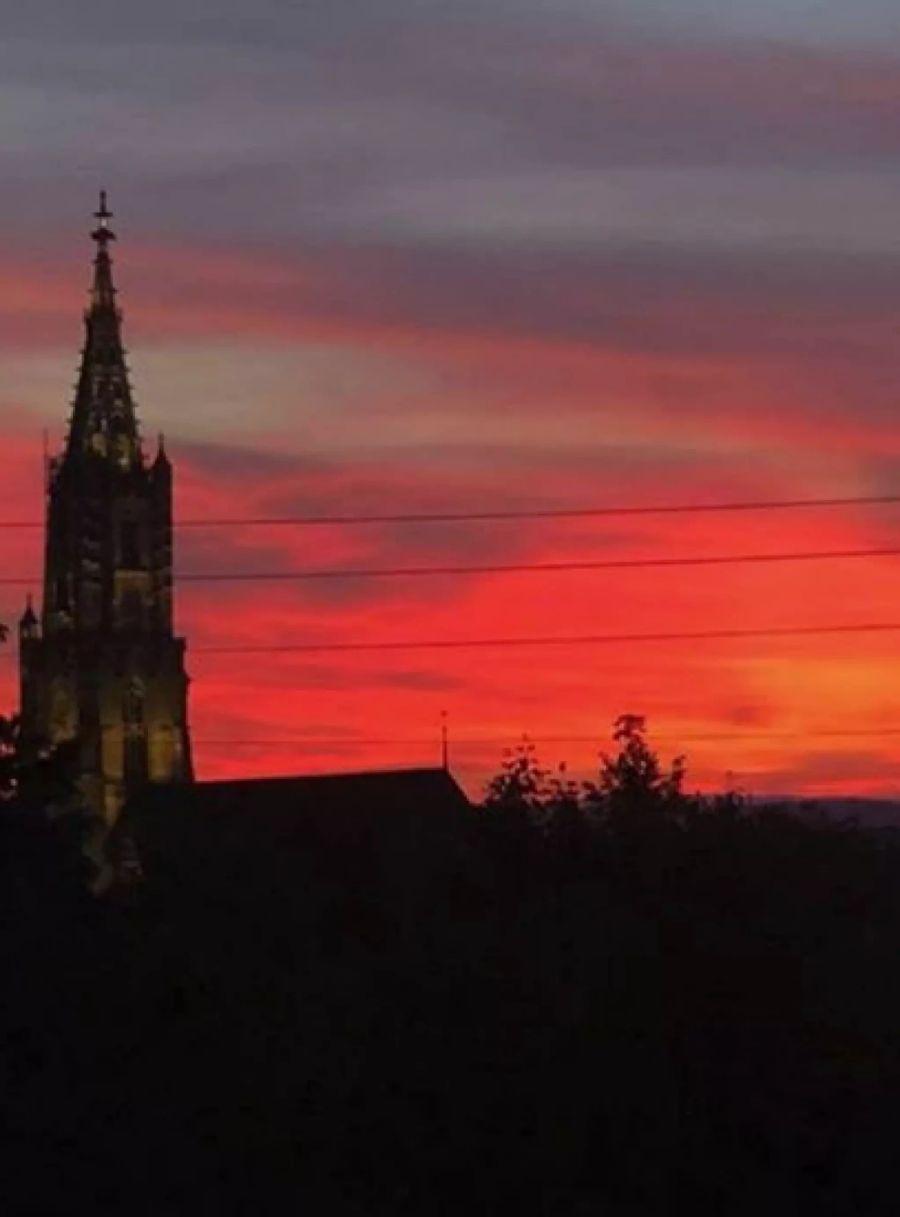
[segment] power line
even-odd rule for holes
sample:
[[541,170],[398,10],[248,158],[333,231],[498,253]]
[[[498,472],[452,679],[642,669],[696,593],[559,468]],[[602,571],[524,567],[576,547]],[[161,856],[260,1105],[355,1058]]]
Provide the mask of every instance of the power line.
[[190,582],[328,580],[346,578],[400,578],[468,576],[486,573],[549,573],[730,565],[890,557],[900,555],[900,547],[702,556],[688,556],[627,559],[571,560],[549,562],[496,563],[469,565],[450,565],[439,567],[392,567],[337,570],[318,570],[294,572],[236,572],[179,574],[179,581]]
[[[272,644],[219,644],[191,646],[189,655],[246,655],[371,653],[409,651],[593,646],[704,641],[738,641],[768,638],[789,638],[900,633],[900,622],[871,623],[810,626],[746,628],[564,636],[498,636],[485,638],[330,642]],[[12,661],[16,657],[8,650],[0,651],[0,661]]]
[[721,512],[735,512],[896,504],[900,503],[900,495],[861,496],[710,503],[644,505],[619,505],[564,508],[495,510],[345,515],[341,516],[301,516],[188,519],[181,521],[179,526],[184,528],[254,526],[316,526],[426,524],[580,518]]
[[212,645],[192,647],[190,654],[253,654],[393,652],[398,651],[553,647],[634,644],[692,641],[737,641],[764,638],[795,638],[900,632],[900,622],[834,625],[681,631],[565,636],[500,636],[485,638],[354,642]]
[[[866,559],[900,556],[900,547],[878,547],[865,549],[805,550],[784,552],[716,555],[532,562],[447,565],[438,567],[390,567],[333,569],[298,571],[179,572],[175,577],[179,583],[257,582],[295,582],[327,580],[438,577],[459,577],[486,574],[550,573],[669,568]],[[0,576],[0,586],[28,586],[40,581],[39,576]]]
[[[720,732],[653,735],[651,743],[764,742],[799,739],[888,738],[900,737],[900,727],[865,729],[819,729],[763,732]],[[420,737],[361,737],[334,736],[324,737],[192,738],[196,747],[356,747],[368,746],[438,747],[438,736]],[[599,735],[552,735],[511,733],[506,735],[453,737],[453,748],[500,746],[509,747],[525,742],[531,744],[582,744],[610,747]]]
[[[331,527],[376,525],[426,524],[633,516],[809,509],[900,504],[900,495],[880,495],[700,503],[645,505],[620,505],[538,509],[336,515],[292,515],[272,517],[214,517],[181,519],[174,524],[175,529],[238,527],[326,526]],[[43,521],[25,520],[1,520],[0,529],[34,529],[43,527]]]
[[[369,653],[411,651],[594,646],[706,641],[737,641],[765,639],[887,634],[900,632],[900,622],[875,622],[870,623],[811,626],[746,628],[564,636],[499,636],[479,638],[329,642],[270,644],[214,644],[189,647],[188,655],[248,655]],[[0,661],[12,662],[17,658],[10,650],[0,650]]]

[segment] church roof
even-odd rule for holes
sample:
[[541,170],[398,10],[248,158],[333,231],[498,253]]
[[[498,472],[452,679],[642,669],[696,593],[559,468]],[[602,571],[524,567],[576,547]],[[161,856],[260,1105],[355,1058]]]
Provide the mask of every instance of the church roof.
[[212,877],[239,867],[262,868],[304,855],[346,857],[360,849],[428,855],[449,847],[464,834],[472,805],[448,771],[429,768],[207,782],[175,786],[149,786],[126,805],[116,831],[133,839],[147,877],[162,873]]
[[308,812],[324,808],[355,811],[374,800],[380,802],[383,811],[419,806],[422,799],[468,807],[466,796],[448,771],[439,767],[427,767],[240,779],[199,782],[174,789],[162,786],[148,786],[137,801],[157,811],[164,805],[175,804],[181,809],[189,808],[200,814],[226,815],[236,810],[243,811],[252,803],[258,815],[269,816],[278,808],[290,807]]

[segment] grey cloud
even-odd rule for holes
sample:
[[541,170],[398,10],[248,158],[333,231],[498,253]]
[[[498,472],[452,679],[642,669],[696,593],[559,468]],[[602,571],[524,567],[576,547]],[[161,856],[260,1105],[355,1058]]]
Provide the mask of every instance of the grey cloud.
[[163,0],[155,4],[126,9],[116,0],[84,0],[75,8],[66,0],[30,0],[4,13],[8,36],[50,39],[64,37],[115,42],[125,36],[145,40],[215,43],[238,47],[261,41],[265,44],[324,31],[337,34],[360,29],[405,27],[417,23],[453,25],[487,19],[539,25],[561,20],[617,28],[724,37],[795,36],[808,40],[861,42],[874,34],[883,37],[895,27],[896,10],[892,0],[857,0],[851,7],[839,0],[817,0],[812,16],[809,0],[758,0],[751,6],[726,0],[458,0],[451,8],[440,0],[262,0],[256,0],[250,12],[245,0]]
[[[189,5],[180,18],[165,4],[127,19],[113,5],[43,6],[16,21],[0,54],[3,73],[1,130],[11,171],[2,213],[36,232],[59,226],[65,206],[55,182],[83,182],[86,196],[100,177],[112,178],[132,225],[139,230],[275,240],[370,240],[377,235],[419,241],[438,234],[527,240],[583,236],[623,241],[638,235],[670,239],[804,238],[807,225],[824,240],[858,237],[884,244],[896,235],[885,199],[894,185],[876,174],[898,167],[897,62],[889,58],[748,44],[712,46],[625,35],[603,7],[586,35],[574,12],[511,2],[480,5],[477,32],[440,5],[400,4],[264,5],[248,22],[245,5]],[[821,187],[791,178],[797,167],[819,167]],[[516,20],[539,12],[542,23]]]
[[[304,274],[313,276],[316,315],[347,324],[413,326],[425,331],[515,336],[550,343],[558,340],[632,352],[711,355],[856,356],[879,342],[900,305],[900,259],[839,252],[710,250],[649,244],[620,250],[580,246],[511,248],[438,243],[425,248],[311,249],[304,257]],[[277,288],[266,295],[268,306],[288,311],[299,302],[294,290]],[[527,379],[535,374],[530,364],[521,374]],[[504,375],[515,378],[515,369],[504,368]]]
[[202,471],[206,477],[221,478],[239,497],[243,483],[247,489],[258,490],[261,482],[264,487],[270,478],[298,477],[314,477],[330,470],[328,462],[313,455],[304,454],[295,449],[278,451],[262,449],[258,447],[223,442],[190,440],[177,442],[178,455],[192,466]]

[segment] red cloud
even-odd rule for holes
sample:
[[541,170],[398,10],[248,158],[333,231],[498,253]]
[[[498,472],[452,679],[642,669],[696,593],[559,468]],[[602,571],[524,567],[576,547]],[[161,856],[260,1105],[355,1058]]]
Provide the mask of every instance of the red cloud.
[[[385,455],[359,456],[386,425],[411,426],[408,402],[392,415],[390,384],[372,385],[373,418],[355,414],[352,443],[319,456],[268,425],[265,400],[251,403],[259,419],[258,448],[244,449],[226,435],[217,446],[172,442],[180,517],[397,511],[503,505],[667,502],[868,492],[874,470],[900,449],[900,429],[890,411],[893,297],[881,289],[864,300],[869,327],[798,281],[774,322],[758,313],[763,297],[725,277],[685,287],[679,303],[663,271],[660,289],[619,278],[654,313],[643,327],[591,317],[598,338],[575,316],[542,322],[537,306],[494,320],[467,276],[425,289],[406,272],[389,302],[380,299],[371,267],[358,298],[336,297],[327,260],[291,263],[135,248],[127,256],[135,330],[146,342],[238,334],[245,343],[320,341],[399,353],[429,366],[436,392],[420,409],[448,419],[446,432]],[[473,792],[519,732],[605,739],[609,722],[625,708],[645,712],[672,750],[688,750],[697,782],[721,782],[726,769],[760,790],[790,781],[794,789],[884,789],[897,779],[888,744],[872,744],[869,771],[858,772],[859,739],[828,738],[828,769],[807,760],[822,749],[802,732],[896,726],[896,635],[534,650],[336,655],[218,656],[202,653],[204,645],[696,630],[897,619],[900,567],[889,558],[813,564],[543,575],[495,574],[402,582],[179,584],[180,624],[188,636],[198,768],[206,776],[434,760],[442,709],[451,712],[454,763]],[[897,511],[880,509],[411,527],[234,530],[179,533],[179,560],[185,572],[490,562],[868,547],[893,535]],[[72,340],[77,294],[49,272],[6,275],[0,318],[14,320],[35,351]],[[36,519],[41,513],[39,431],[20,416],[6,425],[0,517]],[[722,730],[722,706],[763,705],[772,740],[690,741]],[[10,574],[38,571],[41,534],[0,529],[0,558]],[[552,752],[587,768],[597,746],[559,743]],[[22,602],[18,589],[6,589],[2,613],[13,621]],[[14,702],[14,667],[5,666],[5,696]]]

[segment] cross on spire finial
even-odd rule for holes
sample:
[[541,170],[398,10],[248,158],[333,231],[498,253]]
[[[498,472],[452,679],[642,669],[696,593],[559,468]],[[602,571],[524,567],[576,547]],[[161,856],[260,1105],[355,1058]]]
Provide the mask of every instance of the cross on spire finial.
[[116,239],[114,233],[109,226],[108,222],[113,216],[107,205],[107,190],[100,190],[100,197],[99,208],[93,215],[98,221],[98,226],[91,234],[93,240],[97,242],[99,250],[104,250],[108,242]]

